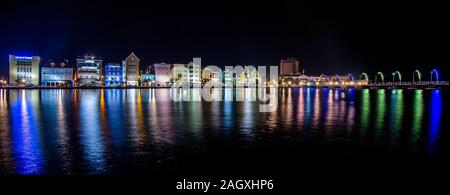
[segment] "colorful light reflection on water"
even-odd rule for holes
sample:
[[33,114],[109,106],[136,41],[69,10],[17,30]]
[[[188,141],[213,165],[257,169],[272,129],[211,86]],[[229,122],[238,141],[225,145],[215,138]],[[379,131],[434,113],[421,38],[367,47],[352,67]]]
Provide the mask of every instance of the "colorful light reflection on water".
[[[172,172],[189,169],[192,163],[226,163],[227,159],[238,159],[243,164],[251,159],[264,159],[273,155],[280,163],[302,159],[336,159],[345,160],[349,153],[352,159],[379,158],[390,159],[391,153],[414,157],[445,156],[448,141],[447,124],[443,119],[447,114],[444,99],[448,99],[448,92],[440,90],[356,90],[302,88],[298,89],[280,89],[278,111],[271,113],[258,113],[258,102],[244,101],[230,101],[234,99],[254,100],[259,92],[249,89],[213,91],[211,95],[216,98],[222,96],[223,102],[199,102],[199,91],[188,91],[172,92],[168,89],[46,90],[0,90],[0,173],[28,175],[37,174],[101,174],[132,173],[147,174]],[[192,98],[193,102],[172,102],[169,97],[170,93]],[[239,154],[231,154],[227,151],[240,151]]]

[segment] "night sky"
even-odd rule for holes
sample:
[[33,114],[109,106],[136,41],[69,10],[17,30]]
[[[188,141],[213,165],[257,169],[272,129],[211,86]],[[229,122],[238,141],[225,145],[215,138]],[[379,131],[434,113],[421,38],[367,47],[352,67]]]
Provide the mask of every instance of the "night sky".
[[188,63],[192,57],[202,57],[203,65],[278,65],[281,58],[296,57],[301,61],[301,69],[305,69],[306,74],[340,74],[368,72],[372,79],[374,72],[383,71],[387,74],[399,69],[403,74],[404,80],[409,80],[413,71],[419,68],[429,79],[429,71],[433,68],[438,68],[443,78],[448,79],[449,52],[449,5],[427,1],[396,3],[376,1],[372,2],[325,2],[305,3],[294,1],[274,1],[270,3],[263,1],[159,1],[151,3],[130,0],[122,1],[16,1],[2,2],[0,9],[0,72],[7,76],[8,54],[37,54],[43,57],[44,61],[51,59],[69,59],[73,64],[76,57],[91,53],[102,57],[107,62],[119,61],[132,52],[136,53],[144,66],[159,62],[174,63]]

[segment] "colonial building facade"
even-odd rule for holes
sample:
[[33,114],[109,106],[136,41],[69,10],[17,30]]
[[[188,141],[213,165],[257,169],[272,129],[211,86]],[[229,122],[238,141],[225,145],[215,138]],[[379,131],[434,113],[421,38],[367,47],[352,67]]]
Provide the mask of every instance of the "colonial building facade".
[[25,86],[30,85],[38,86],[40,81],[39,79],[40,73],[40,64],[41,58],[38,56],[21,56],[9,55],[9,83],[12,84]]
[[189,75],[189,81],[193,84],[200,84],[201,82],[201,58],[193,58],[193,62],[189,63],[188,66],[190,74]]
[[123,86],[125,82],[124,81],[125,69],[122,63],[107,63],[104,68],[104,84],[105,86],[114,87]]
[[158,64],[154,64],[155,78],[155,82],[156,86],[161,87],[166,87],[170,86],[171,76],[171,66],[170,64],[160,63],[156,63]]
[[76,82],[77,86],[83,87],[84,86],[91,86],[91,87],[95,86],[97,87],[102,85],[102,60],[93,56],[89,56],[87,55],[83,57],[85,58],[79,58],[76,60],[77,64],[77,71]]
[[41,69],[41,85],[45,87],[73,87],[74,85],[74,74],[73,70],[74,69],[69,66],[68,60],[58,61],[54,61],[50,60],[48,63],[44,64],[42,68]]
[[179,84],[184,83],[188,83],[190,78],[190,72],[188,68],[185,64],[173,64],[173,66],[171,70],[171,79],[173,83],[177,83]]
[[139,69],[140,59],[133,53],[132,53],[124,60],[126,72],[125,76],[126,80],[126,85],[129,86],[138,86],[139,84]]

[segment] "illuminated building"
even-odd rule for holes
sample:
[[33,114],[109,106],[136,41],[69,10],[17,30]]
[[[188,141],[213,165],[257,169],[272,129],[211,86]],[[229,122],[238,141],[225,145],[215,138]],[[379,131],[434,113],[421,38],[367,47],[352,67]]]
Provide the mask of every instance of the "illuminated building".
[[117,63],[107,63],[104,67],[104,85],[107,86],[114,87],[121,86],[124,84],[124,80],[125,70],[123,64]]
[[140,59],[132,52],[124,61],[126,71],[125,76],[125,78],[127,86],[138,86],[139,84],[139,69]]
[[280,66],[280,76],[286,76],[295,75],[299,75],[299,62],[297,59],[293,58],[289,58],[285,59],[281,59]]
[[208,67],[205,67],[202,72],[201,76],[203,83],[209,82],[216,83],[221,82],[222,78],[222,72]]
[[174,83],[186,83],[190,81],[190,72],[188,68],[185,64],[173,64],[173,66],[171,70],[171,81]]
[[235,75],[238,77],[236,82],[239,84],[244,85],[248,85],[253,84],[251,85],[256,85],[257,81],[259,80],[259,76],[258,72],[254,66],[245,66],[241,74],[239,75]]
[[75,61],[77,61],[77,72],[76,83],[77,85],[83,87],[81,86],[97,87],[102,85],[101,76],[102,78],[102,60],[98,59],[94,56],[89,56],[87,55],[83,57],[85,58],[79,58]]
[[38,86],[39,84],[40,69],[39,67],[41,58],[38,56],[21,56],[9,55],[9,83],[11,84],[24,85],[31,85]]
[[74,79],[73,68],[69,67],[69,64],[67,60],[62,60],[64,61],[50,61],[41,68],[41,85],[47,87],[73,87],[74,85]]
[[170,64],[160,63],[156,63],[155,65],[154,63],[155,78],[156,86],[161,87],[165,87],[170,86],[171,69],[171,65]]
[[149,87],[155,86],[155,75],[150,73],[143,73],[140,78],[141,84],[142,86]]
[[193,84],[200,84],[201,74],[201,58],[193,58],[193,62],[191,62],[188,64],[189,74],[189,82]]
[[155,75],[156,74],[152,73],[152,66],[149,66],[145,71],[145,72],[140,74],[140,80],[141,86],[148,87],[154,87],[156,85],[155,82]]
[[223,81],[225,86],[228,87],[232,87],[234,84],[235,86],[235,84],[234,80],[235,81],[233,76],[234,74],[233,72],[227,69],[225,70],[224,70],[222,74],[223,74]]

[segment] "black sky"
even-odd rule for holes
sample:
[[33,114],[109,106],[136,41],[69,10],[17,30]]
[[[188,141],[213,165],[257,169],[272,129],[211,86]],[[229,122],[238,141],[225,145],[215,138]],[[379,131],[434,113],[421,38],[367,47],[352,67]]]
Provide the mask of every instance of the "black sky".
[[16,1],[1,2],[0,10],[0,72],[6,75],[8,62],[7,57],[9,53],[22,54],[39,54],[46,60],[53,58],[66,58],[73,62],[76,57],[90,52],[103,57],[105,61],[118,61],[133,51],[140,57],[144,66],[155,62],[178,63],[187,63],[194,57],[202,57],[203,64],[226,65],[250,64],[257,65],[278,65],[280,58],[293,56],[301,59],[302,69],[311,74],[339,74],[383,71],[387,73],[398,69],[408,77],[417,68],[425,72],[437,67],[447,79],[449,60],[449,6],[443,3],[426,1],[418,2],[406,1],[401,3],[375,1],[333,2],[313,1],[309,3],[294,1],[168,1],[170,0],[150,2],[128,0],[124,1]]

